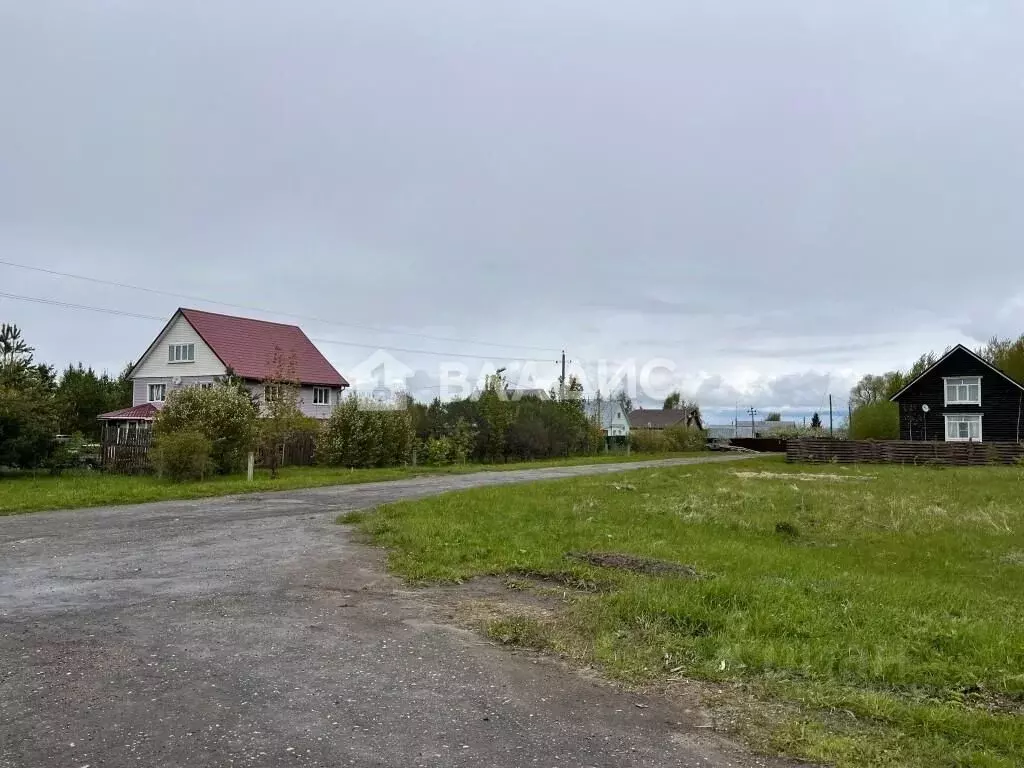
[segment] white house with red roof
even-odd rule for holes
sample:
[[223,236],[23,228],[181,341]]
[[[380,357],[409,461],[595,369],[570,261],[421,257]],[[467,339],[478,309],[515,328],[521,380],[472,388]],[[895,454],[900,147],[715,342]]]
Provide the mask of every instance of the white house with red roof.
[[[100,419],[126,429],[131,425],[137,428],[151,421],[170,393],[176,389],[198,386],[212,386],[218,378],[231,374],[243,380],[260,400],[265,399],[264,382],[286,374],[300,383],[299,402],[302,413],[313,418],[326,419],[349,384],[327,360],[298,326],[239,317],[191,309],[179,308],[132,369],[130,375],[133,382],[133,402],[132,407],[100,415]],[[283,363],[286,371],[275,370]]]

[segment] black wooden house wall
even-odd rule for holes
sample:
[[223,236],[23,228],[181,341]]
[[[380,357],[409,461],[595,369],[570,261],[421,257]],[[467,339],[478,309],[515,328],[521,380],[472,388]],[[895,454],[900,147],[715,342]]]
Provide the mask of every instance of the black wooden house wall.
[[[1024,435],[1024,391],[965,350],[957,349],[898,397],[900,424],[900,438],[904,440],[945,440],[945,414],[982,414],[982,441],[987,442],[1019,442]],[[981,376],[981,405],[945,405],[943,377],[957,377],[962,376]],[[922,410],[922,404],[930,406],[927,415]]]

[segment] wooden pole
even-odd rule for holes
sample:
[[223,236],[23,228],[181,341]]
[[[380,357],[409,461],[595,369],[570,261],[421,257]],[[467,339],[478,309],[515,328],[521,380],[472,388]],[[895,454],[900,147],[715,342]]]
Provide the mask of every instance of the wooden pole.
[[253,452],[249,452],[248,456],[247,467],[247,476],[248,482],[253,482],[254,478],[254,468],[255,458]]
[[833,436],[833,409],[832,396],[830,393],[829,398],[829,406],[830,428],[830,438],[834,437]]

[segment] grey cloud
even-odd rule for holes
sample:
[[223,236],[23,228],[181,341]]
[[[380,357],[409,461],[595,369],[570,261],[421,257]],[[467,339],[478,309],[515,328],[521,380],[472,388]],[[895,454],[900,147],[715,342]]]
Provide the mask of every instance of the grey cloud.
[[715,408],[732,408],[738,403],[743,408],[754,406],[763,411],[820,408],[827,406],[829,393],[834,393],[834,402],[845,404],[852,381],[845,377],[813,372],[804,372],[756,380],[752,386],[739,388],[730,384],[719,375],[711,376],[702,382],[695,393],[696,400],[704,407]]
[[[312,316],[573,351],[592,359],[658,354],[711,373],[755,365],[768,378],[814,369],[874,370],[963,339],[1024,331],[1024,310],[1015,298],[1024,279],[1024,225],[1015,208],[1022,181],[1024,14],[1016,5],[947,4],[929,11],[878,1],[855,4],[651,2],[638,6],[603,0],[481,4],[470,0],[272,3],[265,0],[128,4],[67,2],[4,4],[0,8],[0,86],[7,108],[1,126],[0,253],[21,261]],[[146,347],[152,323],[5,302],[0,307],[55,362],[83,359],[114,367]],[[168,315],[177,301],[32,275],[0,266],[2,290]],[[325,325],[310,334],[340,340],[486,355],[493,350]],[[324,347],[340,368],[360,362],[365,349]],[[783,401],[814,394],[799,387]],[[433,356],[412,363],[432,370]]]

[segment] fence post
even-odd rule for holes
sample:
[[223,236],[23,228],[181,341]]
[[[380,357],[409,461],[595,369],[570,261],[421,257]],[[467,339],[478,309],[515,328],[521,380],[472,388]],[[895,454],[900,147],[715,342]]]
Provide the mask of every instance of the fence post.
[[254,478],[254,471],[255,457],[254,452],[249,452],[248,456],[247,465],[247,478],[248,482],[253,482]]

